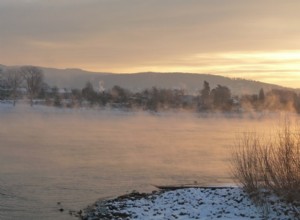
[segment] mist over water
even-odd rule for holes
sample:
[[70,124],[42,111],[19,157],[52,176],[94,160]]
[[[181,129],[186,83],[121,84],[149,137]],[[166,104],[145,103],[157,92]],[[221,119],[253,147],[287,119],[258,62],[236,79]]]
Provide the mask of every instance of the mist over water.
[[[84,208],[99,198],[116,196],[133,190],[146,191],[156,190],[152,185],[198,183],[204,185],[232,184],[229,171],[230,150],[234,143],[236,135],[245,131],[269,131],[278,121],[278,117],[225,117],[218,115],[212,115],[205,117],[189,113],[166,114],[152,115],[147,113],[111,111],[82,110],[63,110],[52,108],[37,107],[33,108],[18,106],[16,108],[0,107],[0,219],[73,219],[67,213],[69,209],[76,210]],[[61,202],[65,212],[60,214],[57,202]]]

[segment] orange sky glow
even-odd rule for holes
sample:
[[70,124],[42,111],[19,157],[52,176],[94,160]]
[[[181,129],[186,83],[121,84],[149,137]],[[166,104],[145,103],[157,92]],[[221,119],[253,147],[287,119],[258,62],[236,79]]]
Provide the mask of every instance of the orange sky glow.
[[1,0],[0,5],[0,40],[0,64],[9,65],[33,65],[60,68],[79,68],[92,71],[101,72],[129,73],[150,71],[165,72],[184,72],[217,74],[226,76],[250,79],[277,84],[289,87],[300,88],[300,12],[300,2],[291,0],[283,1],[276,0],[254,1],[225,0],[221,2],[212,0],[153,0],[149,1],[129,0],[63,0],[59,1],[19,0]]

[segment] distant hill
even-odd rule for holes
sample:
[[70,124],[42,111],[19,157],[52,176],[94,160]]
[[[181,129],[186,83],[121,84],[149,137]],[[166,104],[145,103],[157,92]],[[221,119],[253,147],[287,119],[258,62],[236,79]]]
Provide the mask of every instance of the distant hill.
[[[241,79],[234,79],[222,76],[206,74],[182,73],[159,73],[149,72],[129,74],[122,74],[84,71],[80,69],[63,69],[47,68],[41,67],[44,72],[46,82],[51,86],[57,86],[63,88],[83,88],[88,80],[92,82],[95,88],[99,88],[99,81],[105,89],[111,89],[115,84],[135,92],[155,86],[156,88],[185,89],[188,93],[193,94],[198,92],[202,88],[204,80],[209,81],[211,89],[215,87],[219,84],[226,86],[231,90],[233,94],[251,94],[258,93],[261,88],[262,88],[266,91],[277,88],[285,88],[280,86],[256,81]],[[5,68],[5,66],[0,65],[0,67]]]
[[233,94],[240,94],[257,93],[262,88],[266,91],[276,88],[282,88],[282,87],[275,85],[259,82],[249,80],[239,79],[232,79],[227,77],[215,75],[205,74],[179,73],[155,73],[149,72],[147,73],[123,74],[116,74],[104,75],[98,78],[99,80],[103,81],[105,88],[110,88],[115,85],[119,85],[122,87],[127,88],[133,91],[138,91],[155,86],[159,88],[184,89],[191,94],[197,93],[203,87],[203,83],[205,80],[209,82],[211,89],[215,87],[219,84],[224,85],[230,88]]

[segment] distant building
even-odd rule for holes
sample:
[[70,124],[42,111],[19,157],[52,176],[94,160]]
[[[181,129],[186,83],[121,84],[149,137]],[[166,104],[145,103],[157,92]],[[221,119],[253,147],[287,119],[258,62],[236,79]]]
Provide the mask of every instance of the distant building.
[[58,93],[62,95],[67,94],[71,94],[72,93],[71,89],[63,88],[59,88],[58,91]]
[[99,81],[99,93],[101,93],[105,91],[104,85],[104,81]]

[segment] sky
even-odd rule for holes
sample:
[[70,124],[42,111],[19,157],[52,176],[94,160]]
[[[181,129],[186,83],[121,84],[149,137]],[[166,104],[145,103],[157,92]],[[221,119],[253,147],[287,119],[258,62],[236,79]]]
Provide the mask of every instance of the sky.
[[91,71],[123,73],[142,72],[146,71],[207,73],[249,79],[278,84],[300,89],[300,1],[294,0],[178,0],[20,0],[0,0],[0,63],[6,65],[31,65],[60,68],[79,68]]

